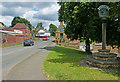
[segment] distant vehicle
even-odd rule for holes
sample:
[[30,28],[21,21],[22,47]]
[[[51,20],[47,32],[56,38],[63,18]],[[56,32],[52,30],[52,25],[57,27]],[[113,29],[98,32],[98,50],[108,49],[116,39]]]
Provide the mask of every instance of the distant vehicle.
[[47,36],[43,36],[43,41],[44,41],[48,40]]
[[48,40],[50,40],[50,37],[47,37]]
[[31,39],[27,39],[25,40],[24,41],[24,46],[29,45],[29,46],[33,46],[34,45],[34,41]]

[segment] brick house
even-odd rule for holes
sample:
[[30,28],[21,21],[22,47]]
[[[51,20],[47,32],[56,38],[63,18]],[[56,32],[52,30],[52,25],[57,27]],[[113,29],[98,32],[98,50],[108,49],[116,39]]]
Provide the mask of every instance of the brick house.
[[29,27],[28,27],[23,23],[19,23],[17,24],[13,27],[13,31],[19,31],[17,32],[21,31],[22,31],[22,32],[24,39],[29,39],[30,37],[30,31]]
[[[31,37],[30,33],[31,33],[29,28],[24,24],[23,23],[19,23],[17,24],[13,27],[5,28],[2,30],[7,32],[4,33],[3,31],[2,35],[6,34],[4,35],[7,35],[3,38],[1,39],[3,39],[2,44],[3,46],[6,45],[14,44],[23,42],[25,39],[30,39]],[[5,39],[4,40],[4,38],[5,38]]]
[[64,41],[66,41],[64,42],[68,41],[67,36],[64,32],[64,26],[62,22],[60,22],[60,24],[57,30],[56,31],[56,37],[55,35],[56,39],[56,43],[58,44]]

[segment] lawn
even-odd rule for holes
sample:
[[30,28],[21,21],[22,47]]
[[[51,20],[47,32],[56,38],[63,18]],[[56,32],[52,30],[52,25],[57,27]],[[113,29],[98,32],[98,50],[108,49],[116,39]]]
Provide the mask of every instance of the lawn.
[[44,61],[42,66],[44,71],[44,73],[48,78],[50,80],[118,80],[119,76],[118,78],[118,72],[114,72],[102,71],[94,69],[91,69],[87,67],[82,66],[78,64],[78,61],[83,59],[87,56],[89,55],[84,52],[77,49],[68,48],[57,46],[55,46],[49,53],[46,57]]
[[13,46],[22,45],[24,43],[16,43],[18,44],[14,44],[6,46],[0,46],[0,48],[10,47]]

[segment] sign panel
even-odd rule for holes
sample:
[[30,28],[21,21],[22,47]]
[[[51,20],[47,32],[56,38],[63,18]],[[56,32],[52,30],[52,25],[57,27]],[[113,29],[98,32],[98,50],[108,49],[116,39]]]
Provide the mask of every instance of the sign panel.
[[109,15],[109,10],[110,8],[106,5],[101,5],[98,9],[99,11],[98,12],[100,17],[104,20],[106,20]]
[[61,28],[60,31],[64,31],[64,28]]

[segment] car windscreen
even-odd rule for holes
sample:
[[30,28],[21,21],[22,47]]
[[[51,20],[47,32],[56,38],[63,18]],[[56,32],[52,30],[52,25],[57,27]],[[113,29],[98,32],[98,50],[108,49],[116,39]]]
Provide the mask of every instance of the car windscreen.
[[31,39],[28,40],[33,41]]
[[24,40],[24,42],[29,42],[29,40]]

